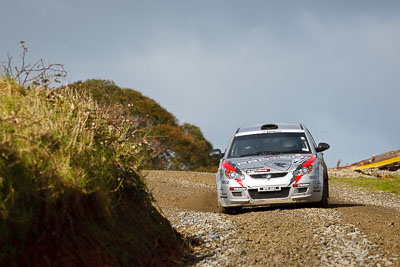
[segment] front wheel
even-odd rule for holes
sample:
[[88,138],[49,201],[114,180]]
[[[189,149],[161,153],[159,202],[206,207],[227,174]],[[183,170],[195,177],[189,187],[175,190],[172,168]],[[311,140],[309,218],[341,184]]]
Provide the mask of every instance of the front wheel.
[[317,206],[321,208],[325,208],[328,207],[328,200],[329,188],[328,184],[328,180],[327,176],[325,180],[324,178],[324,182],[322,192],[322,196],[321,201],[317,203]]
[[233,212],[232,211],[230,208],[225,207],[220,204],[220,202],[218,202],[218,209],[219,213],[229,214]]
[[220,204],[220,202],[218,202],[218,207],[219,213],[230,214],[232,214],[240,211],[241,209],[241,207],[225,207]]

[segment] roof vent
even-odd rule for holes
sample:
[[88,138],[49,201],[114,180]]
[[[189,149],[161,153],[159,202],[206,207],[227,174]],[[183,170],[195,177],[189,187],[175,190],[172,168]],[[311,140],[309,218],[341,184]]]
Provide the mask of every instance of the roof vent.
[[261,130],[267,130],[278,129],[278,125],[274,124],[266,124],[261,126]]

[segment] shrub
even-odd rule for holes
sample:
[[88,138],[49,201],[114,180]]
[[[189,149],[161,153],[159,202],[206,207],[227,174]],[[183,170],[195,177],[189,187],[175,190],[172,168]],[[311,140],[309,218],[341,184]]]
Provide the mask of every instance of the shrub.
[[212,148],[211,143],[206,140],[201,132],[200,128],[194,125],[186,123],[182,125],[179,125],[176,118],[164,108],[155,101],[132,89],[124,89],[117,86],[112,81],[91,79],[83,82],[78,82],[68,85],[72,88],[76,88],[79,91],[85,91],[90,93],[101,106],[108,107],[118,105],[123,111],[126,116],[132,120],[140,121],[142,125],[150,126],[152,130],[148,135],[153,137],[149,139],[149,146],[153,148],[152,153],[149,153],[142,163],[144,168],[149,169],[195,170],[198,171],[217,171],[218,160],[210,158],[208,154]]

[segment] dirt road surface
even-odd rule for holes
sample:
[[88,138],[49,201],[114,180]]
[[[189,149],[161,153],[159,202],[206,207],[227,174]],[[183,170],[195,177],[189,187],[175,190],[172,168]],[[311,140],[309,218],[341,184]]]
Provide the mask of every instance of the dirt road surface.
[[388,194],[380,192],[375,193],[362,191],[358,188],[341,185],[330,185],[330,203],[328,209],[316,208],[310,205],[294,205],[275,207],[244,209],[241,213],[230,215],[217,213],[217,197],[215,181],[215,174],[192,172],[148,171],[145,178],[156,201],[155,205],[162,211],[176,229],[192,241],[194,249],[193,257],[186,257],[176,264],[195,266],[400,266],[400,200]]

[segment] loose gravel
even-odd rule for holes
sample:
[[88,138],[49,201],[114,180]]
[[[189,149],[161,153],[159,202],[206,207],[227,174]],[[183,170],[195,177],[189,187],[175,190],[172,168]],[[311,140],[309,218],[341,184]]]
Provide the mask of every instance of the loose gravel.
[[[163,211],[173,226],[176,230],[190,239],[200,243],[196,248],[195,246],[194,254],[190,260],[193,261],[194,266],[227,266],[231,261],[231,257],[236,255],[238,245],[236,236],[237,226],[234,222],[230,220],[228,216],[215,213],[207,212],[182,211],[175,209],[167,209]],[[236,263],[245,264],[245,262],[236,261]]]
[[156,204],[169,220],[175,229],[193,242],[194,253],[185,259],[188,266],[399,266],[400,242],[400,225],[397,220],[400,210],[400,200],[390,194],[382,192],[371,192],[351,186],[335,184],[330,184],[331,205],[328,209],[315,208],[309,205],[298,205],[266,208],[246,209],[239,214],[231,215],[216,213],[216,205],[212,204],[217,202],[214,186],[215,175],[211,174],[182,172],[150,172],[147,179],[157,201]]
[[390,255],[385,255],[385,251],[378,246],[372,243],[363,232],[354,225],[351,224],[344,221],[340,213],[333,210],[323,209],[306,211],[306,215],[321,222],[313,230],[313,235],[314,239],[318,240],[321,245],[321,261],[324,266],[335,266],[339,265],[346,266],[375,266],[379,265],[384,266],[391,266],[397,259],[397,257],[390,257]]

